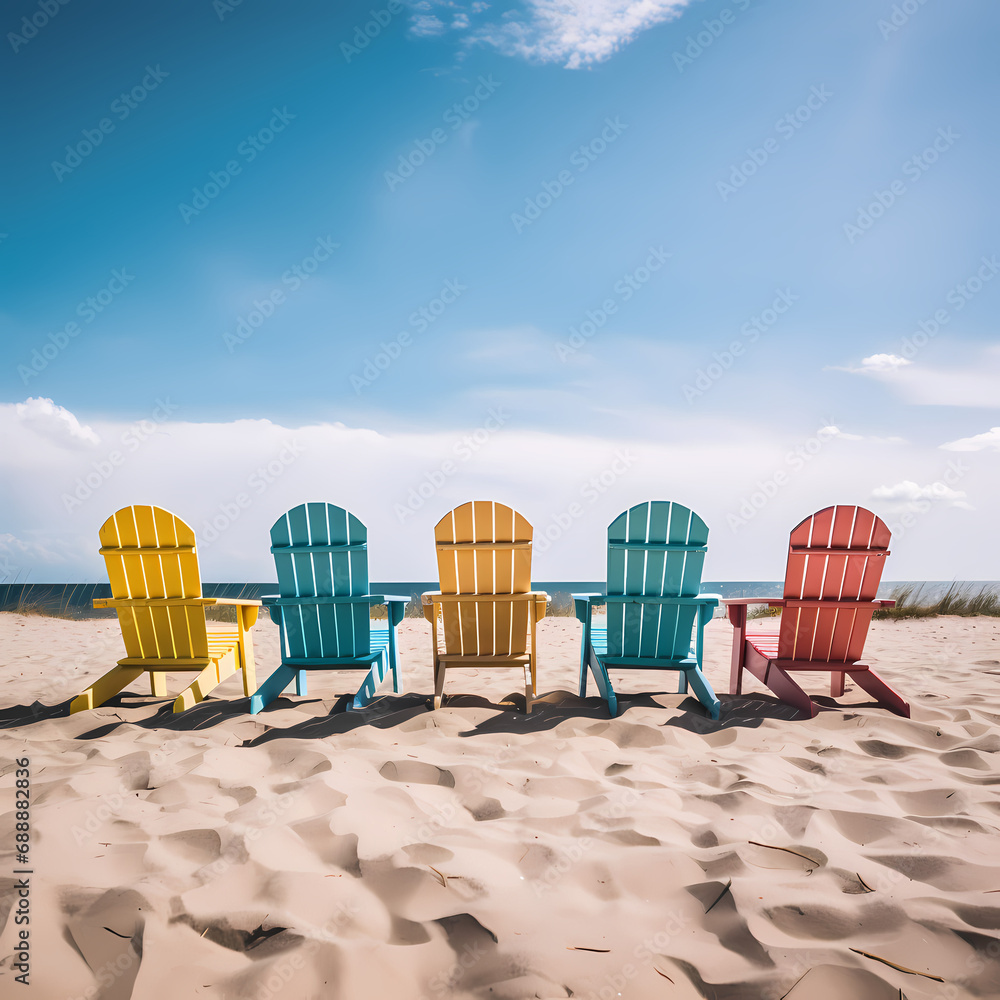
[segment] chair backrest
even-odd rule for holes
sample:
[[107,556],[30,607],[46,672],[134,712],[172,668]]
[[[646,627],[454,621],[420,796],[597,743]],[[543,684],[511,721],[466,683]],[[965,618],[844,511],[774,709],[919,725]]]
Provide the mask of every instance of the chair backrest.
[[[135,505],[123,508],[108,518],[100,530],[101,553],[105,560],[113,598],[137,600],[153,598],[200,599],[202,595],[194,531],[189,525],[172,513],[156,506]],[[190,604],[118,607],[117,611],[127,655],[131,658],[202,658],[208,656],[208,638],[204,609],[200,602],[192,600]]]
[[441,594],[497,595],[496,601],[442,601],[443,629],[447,654],[467,655],[519,655],[526,652],[530,600],[504,601],[501,595],[524,594],[531,591],[531,554],[532,528],[525,518],[508,506],[490,501],[476,501],[463,504],[444,516],[434,528]]
[[795,601],[874,601],[881,579],[891,534],[885,523],[870,511],[860,507],[840,505],[826,508],[803,520],[791,533],[783,596],[788,601],[781,615],[778,658],[832,662],[854,662],[861,658],[874,608],[840,607],[809,608],[796,606]]
[[[607,592],[609,596],[693,597],[698,595],[708,537],[708,528],[701,518],[683,505],[664,501],[649,501],[632,507],[618,516],[608,528]],[[669,659],[689,656],[693,626],[697,609],[694,604],[622,603],[609,601],[607,607],[607,648],[609,656]]]
[[[295,507],[278,518],[269,532],[281,597],[308,598],[363,597],[369,594],[366,526],[342,507],[324,503],[306,503]],[[282,620],[286,656],[313,658],[349,658],[370,653],[370,606],[364,602],[318,601],[313,603],[279,605],[275,610]]]

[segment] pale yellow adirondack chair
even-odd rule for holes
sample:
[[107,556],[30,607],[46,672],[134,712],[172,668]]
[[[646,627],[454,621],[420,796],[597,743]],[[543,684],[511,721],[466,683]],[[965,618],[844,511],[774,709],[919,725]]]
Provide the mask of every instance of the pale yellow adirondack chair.
[[[167,672],[198,672],[195,680],[174,700],[173,712],[183,711],[204,698],[213,688],[242,668],[244,692],[249,697],[256,689],[253,646],[249,631],[257,619],[259,601],[202,597],[194,531],[184,521],[160,507],[135,505],[119,510],[104,523],[99,535],[114,598],[93,600],[94,607],[116,608],[127,654],[116,666],[72,701],[70,713],[94,708],[121,691],[145,672],[149,673],[152,695],[165,697]],[[236,605],[237,624],[206,627],[205,606]]]
[[[536,682],[536,623],[545,616],[548,594],[530,591],[532,527],[521,514],[502,504],[486,500],[465,503],[443,517],[434,528],[441,591],[421,594],[424,616],[432,625],[435,708],[441,707],[445,670],[452,667],[520,667],[524,670],[526,710],[530,713]],[[444,647],[442,652],[438,635],[438,621],[442,623]]]

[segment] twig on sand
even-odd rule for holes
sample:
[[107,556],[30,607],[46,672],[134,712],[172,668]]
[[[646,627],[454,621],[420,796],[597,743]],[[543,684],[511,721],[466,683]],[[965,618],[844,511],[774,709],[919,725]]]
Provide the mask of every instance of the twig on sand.
[[130,939],[133,935],[123,934],[117,932],[110,928],[106,926],[102,928],[107,931],[120,938],[126,939]]
[[882,957],[851,947],[851,951],[869,959],[877,961],[903,973],[922,977],[938,982],[945,982],[944,978],[930,974],[925,973],[902,966]]
[[443,887],[447,888],[447,876],[446,876],[433,866],[428,866],[435,874]]
[[721,900],[731,888],[732,882],[732,878],[730,878],[727,883],[717,897],[705,911],[706,914],[712,910]]
[[876,890],[867,884],[863,878],[856,871],[856,876],[859,882],[866,892],[875,892]]
[[567,950],[574,950],[597,953],[609,953],[610,949],[595,948],[579,946],[567,946]]
[[757,846],[786,852],[799,857],[809,862],[816,867],[820,867],[821,863],[799,852],[789,848],[766,844],[751,840],[747,843]]
[[779,1000],[785,1000],[793,991],[796,987],[805,977],[812,970],[810,969],[805,972],[794,982],[790,988]]
[[675,983],[668,975],[660,970],[654,965],[653,970],[673,984]]

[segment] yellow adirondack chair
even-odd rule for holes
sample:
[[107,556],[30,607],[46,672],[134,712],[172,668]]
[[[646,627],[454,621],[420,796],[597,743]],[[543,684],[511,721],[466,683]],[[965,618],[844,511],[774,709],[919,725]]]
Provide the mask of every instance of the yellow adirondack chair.
[[[486,500],[465,503],[444,516],[434,528],[441,591],[423,593],[421,599],[424,616],[432,625],[435,694],[434,708],[441,707],[445,672],[449,667],[522,667],[524,671],[526,710],[530,713],[536,681],[536,623],[545,616],[548,594],[530,591],[532,527],[522,515],[502,504]],[[439,646],[438,621],[442,623],[444,650]]]
[[[116,666],[72,701],[70,714],[99,706],[147,671],[153,696],[166,696],[166,672],[197,671],[196,679],[174,700],[173,712],[183,711],[204,698],[213,688],[242,668],[244,692],[249,697],[256,689],[252,638],[248,633],[258,617],[259,601],[202,597],[194,531],[184,521],[160,507],[137,505],[119,510],[102,525],[100,539],[113,594],[112,599],[93,599],[94,608],[116,608],[127,654]],[[207,628],[205,606],[236,605],[238,623]]]

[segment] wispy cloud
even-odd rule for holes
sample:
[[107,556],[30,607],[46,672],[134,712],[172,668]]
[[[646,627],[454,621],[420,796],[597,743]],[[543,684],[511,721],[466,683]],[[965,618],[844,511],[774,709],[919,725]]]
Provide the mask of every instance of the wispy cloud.
[[879,486],[872,490],[871,497],[884,503],[893,510],[900,512],[910,511],[915,512],[926,510],[929,504],[966,509],[974,509],[966,500],[967,494],[963,491],[955,490],[940,481],[923,486],[909,480],[905,480],[890,486]]
[[846,371],[854,374],[873,375],[875,376],[898,372],[902,369],[913,364],[911,360],[889,353],[879,353],[863,358],[859,366],[830,366],[830,370]]
[[[563,63],[566,68],[576,69],[604,61],[643,31],[678,16],[693,0],[526,0],[523,4],[497,10],[484,3],[473,3],[465,7],[450,0],[421,0],[411,23],[411,31],[418,36],[439,35],[446,29],[442,19],[426,11],[444,7],[452,16],[451,29],[468,31],[465,42],[490,45],[507,55],[544,63]],[[488,10],[490,19],[474,24],[473,17]]]
[[922,405],[993,408],[1000,408],[1000,347],[971,348],[955,343],[948,357],[954,357],[958,363],[947,367],[916,363],[894,354],[877,354],[863,358],[859,366],[834,367],[830,370],[838,370],[870,377],[891,387],[905,402]]
[[944,450],[964,452],[971,452],[987,450],[1000,450],[1000,427],[994,427],[986,432],[946,443],[940,446]]
[[846,432],[842,430],[836,425],[830,425],[820,429],[818,434],[847,441],[862,441],[886,444],[898,444],[905,443],[905,439],[897,436],[884,436],[862,435]]

